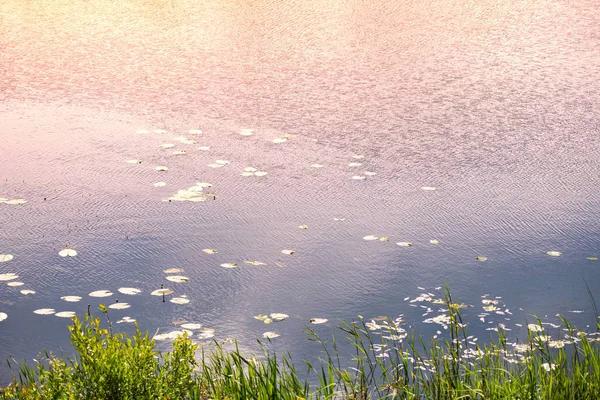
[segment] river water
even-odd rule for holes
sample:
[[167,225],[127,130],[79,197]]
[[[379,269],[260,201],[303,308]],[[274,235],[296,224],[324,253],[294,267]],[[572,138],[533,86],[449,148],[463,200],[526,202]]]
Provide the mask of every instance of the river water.
[[[0,358],[32,359],[43,348],[69,354],[66,319],[32,313],[39,308],[81,313],[99,303],[129,302],[131,309],[110,311],[114,321],[126,315],[138,320],[141,330],[168,332],[184,321],[215,329],[215,339],[236,337],[248,348],[267,330],[279,333],[272,346],[307,359],[319,352],[308,344],[301,329],[314,317],[330,319],[315,329],[328,336],[342,320],[403,315],[409,325],[428,335],[439,329],[421,321],[436,315],[409,301],[422,293],[440,294],[445,282],[459,300],[472,305],[472,330],[486,339],[489,327],[503,322],[516,338],[527,334],[522,326],[536,315],[553,322],[559,312],[583,327],[595,321],[585,283],[595,295],[600,292],[600,263],[587,259],[600,256],[600,28],[600,5],[595,1],[526,0],[348,1],[297,1],[87,0],[0,0],[0,198],[28,200],[25,205],[0,204],[0,253],[15,255],[13,260],[0,263],[0,274],[15,273],[18,278],[0,284],[0,310],[9,317],[0,323]],[[215,198],[202,202],[163,201],[198,182],[209,182]],[[509,312],[478,320],[484,294],[499,298]],[[176,304],[148,294],[162,284],[189,299],[190,304]],[[253,316],[275,312],[289,314],[288,320],[267,325]],[[179,268],[190,281],[179,284],[166,280],[166,268]],[[87,293],[105,288],[115,294],[107,298],[89,297]],[[263,176],[241,176],[247,166],[269,173]],[[121,286],[141,289],[135,297],[116,292]],[[61,258],[57,252],[69,246],[78,256]],[[80,303],[61,301],[60,296],[82,296]],[[219,168],[208,167],[218,159],[230,162]],[[221,268],[222,263],[237,263],[237,268]],[[363,240],[370,234],[385,240]],[[117,329],[134,329],[126,322]]]

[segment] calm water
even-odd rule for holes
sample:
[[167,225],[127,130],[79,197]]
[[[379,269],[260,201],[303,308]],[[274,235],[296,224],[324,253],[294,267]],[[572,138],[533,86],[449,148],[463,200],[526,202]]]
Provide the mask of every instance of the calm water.
[[[0,273],[17,273],[22,287],[0,286],[0,311],[9,315],[0,325],[0,357],[33,358],[41,348],[68,352],[67,319],[33,314],[33,310],[47,307],[80,312],[101,302],[126,301],[133,307],[112,313],[114,320],[126,315],[136,318],[143,330],[166,332],[184,320],[216,329],[215,338],[237,337],[249,348],[266,331],[276,331],[275,348],[289,349],[299,358],[314,357],[318,350],[304,339],[303,327],[313,316],[331,320],[316,329],[328,335],[339,320],[405,315],[408,324],[429,335],[440,327],[422,324],[424,310],[405,300],[448,283],[456,297],[471,305],[472,331],[489,338],[486,328],[501,321],[511,327],[514,338],[525,334],[519,326],[535,314],[556,322],[555,313],[565,313],[582,328],[594,321],[584,280],[595,295],[600,293],[600,263],[585,258],[600,256],[600,29],[600,7],[596,1],[398,1],[228,1],[202,3],[190,0],[66,1],[0,0],[0,197],[27,199],[23,206],[0,204],[0,253],[13,254],[15,259],[0,264]],[[211,182],[217,200],[198,203],[161,201],[198,181]],[[500,296],[513,315],[492,316],[482,323],[480,295]],[[188,297],[191,304],[175,305],[148,294],[163,284]],[[273,312],[289,313],[290,319],[267,326],[252,316]],[[168,283],[162,270],[181,267],[189,283]],[[88,292],[105,288],[117,293],[108,299],[88,298]],[[264,177],[243,177],[239,174],[248,166],[269,172]],[[143,294],[128,297],[115,291],[123,286],[140,288]],[[67,245],[79,251],[75,258],[60,258],[57,253]],[[363,241],[365,235],[389,236],[390,242]],[[65,295],[83,296],[82,302],[68,303],[59,299]],[[231,163],[216,170],[206,166],[220,159]],[[238,134],[245,127],[255,130],[251,137]],[[238,263],[236,270],[219,267],[226,262]],[[261,266],[243,264],[245,259],[263,261]],[[186,145],[177,139],[182,136],[197,142]],[[190,129],[202,129],[203,135],[188,135]],[[395,246],[400,240],[413,243],[412,247]],[[217,248],[218,254],[203,254],[205,248]],[[142,159],[141,165],[126,164],[128,159]],[[551,250],[563,252],[559,258],[545,254]],[[36,290],[35,294],[21,295],[23,289]],[[272,139],[284,137],[289,141],[277,144]]]

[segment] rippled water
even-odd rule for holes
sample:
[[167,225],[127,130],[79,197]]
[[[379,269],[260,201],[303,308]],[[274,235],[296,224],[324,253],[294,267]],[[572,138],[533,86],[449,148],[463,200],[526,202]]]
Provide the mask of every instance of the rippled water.
[[[581,309],[569,317],[584,326],[594,322],[584,280],[596,295],[600,290],[600,264],[585,259],[600,254],[600,114],[600,8],[597,2],[537,1],[392,1],[218,2],[129,0],[117,3],[103,0],[53,2],[0,0],[0,138],[1,148],[0,197],[28,199],[23,206],[0,205],[0,253],[15,254],[13,261],[0,263],[0,273],[16,272],[24,287],[0,286],[0,310],[10,317],[0,323],[1,357],[32,358],[42,347],[69,352],[65,319],[32,314],[43,306],[80,312],[104,300],[86,296],[94,290],[133,286],[144,290],[138,297],[114,296],[133,305],[131,309],[112,312],[114,319],[128,314],[138,319],[141,329],[167,331],[174,321],[191,321],[215,328],[217,339],[236,336],[248,346],[267,329],[283,334],[274,344],[306,358],[319,351],[305,343],[302,327],[313,317],[329,318],[331,322],[318,328],[327,335],[338,319],[405,315],[414,324],[425,318],[404,299],[449,283],[456,297],[475,306],[473,316],[480,312],[480,295],[501,296],[515,315],[506,324]],[[199,203],[161,201],[198,181],[212,182],[216,200]],[[175,305],[148,295],[162,283],[191,298],[189,305]],[[252,316],[270,312],[287,312],[290,320],[267,326]],[[191,282],[176,284],[164,280],[163,268],[180,267]],[[240,177],[248,165],[269,172],[265,177]],[[57,252],[70,245],[80,253],[75,258],[60,258]],[[63,295],[83,295],[81,303],[62,303]],[[472,329],[486,338],[485,325],[474,318]],[[390,242],[362,240],[371,234],[390,237]],[[207,165],[221,158],[231,163],[214,170]],[[350,179],[366,171],[377,173],[362,180]],[[245,265],[243,260],[261,260],[266,266]],[[198,141],[190,145],[176,140],[179,135]],[[238,135],[244,127],[254,129],[252,137]],[[396,247],[397,241],[412,241],[413,247]],[[236,270],[219,267],[226,262],[238,263]],[[201,252],[204,247],[219,250],[214,256]],[[124,163],[127,159],[142,159],[140,166]],[[561,258],[546,255],[550,249],[562,252]],[[35,295],[21,295],[20,289],[35,289]],[[203,135],[188,135],[189,129],[202,129]],[[168,165],[168,172],[155,171],[156,165]],[[172,149],[159,149],[164,142],[176,144]],[[294,249],[294,255],[282,255],[281,249]],[[283,137],[289,141],[277,144],[271,140]]]

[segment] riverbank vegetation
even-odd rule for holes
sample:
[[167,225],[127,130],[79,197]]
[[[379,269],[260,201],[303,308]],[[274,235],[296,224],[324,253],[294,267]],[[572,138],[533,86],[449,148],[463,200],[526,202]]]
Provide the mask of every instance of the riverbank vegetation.
[[[396,321],[367,322],[362,319],[354,323],[342,323],[339,328],[351,346],[341,346],[334,337],[325,340],[309,327],[306,331],[308,338],[321,348],[322,356],[318,363],[293,364],[289,354],[276,354],[268,350],[268,344],[261,344],[262,353],[256,355],[246,354],[236,346],[231,350],[216,342],[209,350],[199,347],[184,334],[174,340],[172,350],[163,354],[157,351],[153,339],[136,329],[136,334],[113,333],[108,319],[107,328],[102,327],[99,318],[87,316],[81,321],[75,317],[69,329],[76,357],[63,358],[47,353],[33,366],[11,362],[16,371],[12,383],[0,391],[0,397],[10,399],[333,399],[569,399],[600,399],[600,323],[596,320],[596,332],[586,333],[579,331],[563,317],[560,337],[551,337],[541,321],[527,325],[528,339],[520,343],[511,343],[500,326],[494,339],[484,344],[474,341],[460,312],[461,304],[454,303],[448,291],[445,297],[447,313],[438,320],[447,330],[447,338],[427,340],[400,327]],[[348,348],[352,349],[352,357],[345,353]],[[106,307],[100,310],[108,316]]]

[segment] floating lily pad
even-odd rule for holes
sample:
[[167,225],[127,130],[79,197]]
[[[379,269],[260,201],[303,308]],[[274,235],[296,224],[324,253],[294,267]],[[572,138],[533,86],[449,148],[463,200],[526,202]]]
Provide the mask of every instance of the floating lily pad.
[[263,333],[263,337],[267,339],[273,339],[281,336],[279,334],[275,332],[270,331],[268,332]]
[[79,302],[82,298],[83,297],[77,296],[62,296],[61,299],[68,302]]
[[436,187],[426,186],[420,188],[423,190],[428,191],[435,191],[436,189]]
[[7,319],[8,315],[6,313],[2,312],[0,312],[0,321],[3,321]]
[[254,172],[253,172],[244,171],[240,173],[240,176],[245,177],[249,177],[254,176]]
[[181,325],[182,328],[190,330],[196,330],[201,328],[202,326],[201,324],[195,323],[185,323]]
[[224,160],[216,160],[215,163],[221,165],[225,165],[230,164],[230,161]]
[[389,241],[389,238],[386,236],[382,236],[384,237],[380,237],[379,240],[379,241],[383,242],[385,241]]
[[309,165],[313,168],[321,168],[325,167],[321,164],[316,163],[314,164]]
[[188,298],[182,297],[177,297],[170,299],[171,300],[169,301],[175,304],[179,304],[181,305],[190,303],[190,301]]
[[170,295],[174,293],[174,291],[170,289],[166,288],[160,288],[162,289],[153,290],[155,291],[151,292],[151,295],[155,296]]
[[370,171],[365,171],[362,173],[366,176],[373,176],[377,175],[377,173]]
[[160,134],[164,134],[168,133],[168,131],[161,129],[158,129],[154,130],[154,133]]
[[174,340],[181,336],[183,336],[186,334],[191,337],[192,333],[192,332],[184,329],[180,331],[178,330],[167,333],[155,335],[152,339],[155,340],[159,341],[166,340]]
[[362,163],[356,162],[352,162],[348,164],[348,166],[353,167],[357,167],[362,166]]
[[311,318],[310,321],[310,323],[317,324],[322,324],[327,322],[328,320],[329,319],[319,318]]
[[298,228],[303,229],[308,229],[308,225],[302,224],[304,225],[299,225]]
[[202,339],[209,339],[215,336],[215,330],[211,328],[202,328],[199,332],[197,336]]
[[477,255],[476,260],[483,262],[487,260],[489,258],[482,256],[478,256]]
[[430,240],[431,245],[432,244],[437,244],[435,245],[439,244],[439,241],[435,239],[434,239]]
[[64,311],[56,313],[54,315],[61,318],[71,318],[75,317],[76,313],[72,311]]
[[184,155],[187,153],[184,151],[178,150],[180,151],[175,151],[171,154],[174,156],[180,155]]
[[210,150],[210,146],[201,146],[197,148],[200,150],[203,151],[208,151]]
[[169,275],[171,276],[167,276],[166,279],[172,282],[182,283],[184,282],[188,282],[189,280],[189,278],[184,276],[174,275]]
[[249,136],[253,135],[253,129],[245,128],[244,128],[240,130],[239,134],[243,136]]
[[236,268],[237,266],[237,264],[235,263],[224,263],[219,265],[222,267],[225,268]]
[[378,240],[379,238],[379,236],[373,235],[366,235],[368,236],[364,236],[363,239],[367,241],[371,241]]
[[224,166],[223,164],[211,163],[213,164],[208,164],[209,167],[214,168],[220,168]]
[[119,310],[126,309],[131,307],[128,303],[124,302],[122,303],[119,302],[109,305],[110,310],[111,309],[115,309]]
[[159,148],[163,149],[167,149],[172,148],[176,145],[169,143],[165,143],[167,144],[163,144],[159,145]]
[[166,182],[156,182],[158,183],[154,183],[153,186],[156,187],[162,187],[166,186]]
[[217,252],[217,250],[215,249],[203,249],[202,251],[207,254],[216,254]]
[[364,180],[365,178],[365,176],[364,176],[354,175],[356,176],[352,176],[351,179],[356,180]]
[[258,266],[261,265],[267,265],[263,262],[257,261],[253,261],[245,260],[244,262],[247,264]]
[[123,294],[130,295],[136,295],[142,292],[141,291],[141,290],[136,288],[122,287],[123,288],[119,288],[118,291]]
[[287,138],[276,138],[271,141],[274,143],[278,143],[276,144],[287,142]]
[[10,254],[0,254],[0,262],[6,262],[10,261],[14,259],[14,255]]
[[256,319],[262,321],[268,317],[267,315],[260,314],[256,316],[253,317]]
[[14,199],[12,200],[8,200],[3,202],[4,204],[11,205],[21,205],[27,203],[27,200],[23,199]]
[[167,274],[179,273],[183,272],[183,270],[179,268],[169,268],[162,271]]
[[57,253],[62,257],[73,257],[77,255],[77,251],[73,250],[75,249],[66,248]]
[[247,167],[243,169],[245,170],[243,171],[248,172],[252,172],[252,173],[257,171],[257,169],[253,167]]
[[408,242],[397,242],[396,245],[403,247],[411,247],[412,245],[412,243]]
[[9,282],[8,281],[7,286],[12,287],[17,287],[22,286],[25,284],[22,282]]
[[55,309],[49,308],[41,308],[43,309],[38,309],[34,311],[35,314],[42,315],[50,315],[55,314]]
[[352,158],[357,159],[363,159],[364,157],[364,155],[361,155],[355,154],[351,156]]
[[280,322],[288,318],[289,316],[289,315],[281,313],[271,313],[270,315],[271,319],[275,322]]
[[142,160],[136,159],[133,159],[129,160],[124,161],[129,164],[141,164],[142,162]]
[[137,130],[136,133],[139,134],[146,134],[150,133],[149,131],[144,129],[139,129],[141,130]]
[[18,275],[13,273],[7,273],[3,274],[0,274],[0,281],[6,281],[13,280],[18,278]]
[[543,328],[537,324],[528,324],[527,327],[530,331],[535,332],[539,332],[543,331]]
[[26,290],[21,290],[20,293],[24,295],[26,295],[35,294],[36,292],[32,290],[24,289]]
[[562,253],[558,251],[548,251],[547,253],[548,255],[553,257],[557,257],[561,256]]
[[203,131],[198,129],[192,129],[187,132],[190,134],[195,135],[199,135],[203,133]]
[[155,170],[160,171],[167,171],[168,169],[168,167],[164,166],[159,166],[155,167]]
[[587,257],[586,259],[590,261],[598,261],[598,258],[596,257]]
[[128,316],[126,316],[116,322],[119,323],[132,323],[136,322],[136,320]]
[[258,177],[265,176],[269,173],[265,171],[256,171],[258,172],[254,172],[254,175]]
[[90,297],[108,297],[113,295],[113,293],[108,290],[97,290],[99,291],[94,291],[90,293],[89,294]]
[[283,249],[285,250],[281,250],[281,253],[288,255],[291,255],[295,253],[295,251],[293,250],[289,250]]

